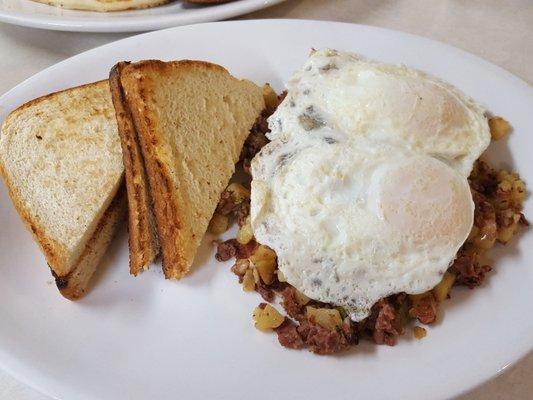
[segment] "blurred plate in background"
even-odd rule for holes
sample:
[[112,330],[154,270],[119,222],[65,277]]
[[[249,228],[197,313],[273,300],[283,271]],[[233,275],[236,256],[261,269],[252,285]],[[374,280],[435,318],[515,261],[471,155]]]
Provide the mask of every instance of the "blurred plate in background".
[[135,32],[161,29],[171,27],[197,23],[221,20],[252,12],[279,3],[285,0],[237,0],[227,3],[206,6],[190,4],[179,0],[175,0],[163,5],[146,9],[109,12],[105,13],[62,9],[28,0],[0,0],[0,21],[23,26],[53,30],[91,32]]

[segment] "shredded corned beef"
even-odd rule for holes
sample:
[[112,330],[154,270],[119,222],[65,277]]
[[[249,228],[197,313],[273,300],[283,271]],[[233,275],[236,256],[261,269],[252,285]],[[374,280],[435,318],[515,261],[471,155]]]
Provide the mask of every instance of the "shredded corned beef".
[[327,329],[308,319],[301,322],[297,330],[305,342],[310,351],[314,353],[323,355],[336,353],[346,349],[349,345],[348,341],[341,331]]
[[438,305],[434,297],[431,295],[429,296],[425,296],[421,299],[414,302],[412,306],[409,310],[409,314],[412,318],[416,318],[420,323],[427,324],[432,324],[436,319],[437,315],[437,311]]
[[298,327],[294,322],[287,318],[285,318],[284,322],[277,328],[275,330],[277,334],[279,343],[283,346],[288,348],[295,349],[300,349],[305,347],[304,341],[297,329]]

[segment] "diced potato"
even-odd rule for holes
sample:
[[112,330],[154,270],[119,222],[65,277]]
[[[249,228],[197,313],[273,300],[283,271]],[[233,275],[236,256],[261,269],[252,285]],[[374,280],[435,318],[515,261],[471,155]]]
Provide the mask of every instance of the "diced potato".
[[255,283],[258,284],[260,283],[260,276],[258,270],[255,268],[252,269],[254,280]]
[[498,232],[498,240],[503,244],[507,244],[505,243],[509,242],[516,232],[518,228],[518,224],[513,224],[513,225],[503,228]]
[[237,204],[239,204],[246,200],[250,199],[250,191],[243,186],[242,184],[234,182],[229,185],[226,189],[231,195],[233,201]]
[[306,314],[308,318],[312,320],[319,325],[326,329],[335,330],[342,325],[342,319],[340,314],[337,309],[316,308],[310,306],[306,306]]
[[417,294],[410,294],[409,297],[414,308],[418,303],[427,303],[425,302],[431,303],[432,300],[436,298],[434,296],[432,291],[430,290],[428,291],[423,293]]
[[489,119],[489,124],[491,135],[493,140],[498,140],[508,135],[511,129],[510,124],[504,119],[500,117],[494,117]]
[[275,308],[268,304],[263,307],[265,308],[256,307],[253,313],[253,319],[255,322],[255,327],[259,330],[263,331],[267,331],[278,327],[284,322],[284,318]]
[[478,235],[473,241],[477,247],[482,249],[487,250],[493,247],[495,243],[496,238],[495,234],[494,229],[490,230],[490,227],[486,227],[486,229],[482,228],[480,231],[478,228]]
[[311,299],[304,294],[296,289],[295,290],[295,298],[298,304],[302,305],[306,305],[310,300]]
[[281,282],[287,282],[286,278],[281,270],[277,270],[276,273],[277,273],[278,281]]
[[516,179],[513,180],[513,186],[512,188],[515,199],[514,200],[520,204],[525,200],[526,192],[526,187],[524,181],[523,181],[517,176],[516,175]]
[[477,226],[473,225],[473,226],[467,240],[468,240],[472,241],[475,240],[479,233],[479,228]]
[[248,269],[245,273],[243,277],[243,283],[242,281],[243,289],[244,291],[249,292],[254,290],[255,288],[255,282],[252,270]]
[[239,229],[237,233],[236,238],[239,243],[244,245],[248,243],[252,240],[253,236],[252,228],[251,227],[250,216],[247,216],[245,221],[244,223]]
[[504,170],[499,171],[497,176],[498,182],[498,186],[497,191],[499,195],[503,195],[501,201],[497,204],[497,208],[501,210],[511,207],[521,209],[523,201],[525,200],[526,192],[525,183],[520,178],[518,174],[509,172]]
[[265,101],[265,105],[270,108],[276,108],[279,104],[278,96],[272,88],[267,82],[262,88],[263,92],[263,96]]
[[235,263],[231,269],[231,271],[237,275],[242,276],[244,276],[250,265],[250,263],[248,259],[237,259]]
[[520,214],[515,213],[511,210],[505,210],[503,219],[504,218],[506,222],[505,226],[501,227],[498,231],[497,235],[500,242],[504,244],[508,242],[513,236],[519,228]]
[[414,329],[414,334],[415,338],[420,340],[421,339],[425,337],[427,333],[426,329],[423,329],[425,328],[419,326],[415,326]]
[[449,292],[455,281],[456,276],[449,272],[445,272],[443,278],[439,284],[433,289],[433,294],[437,302],[441,302],[448,298]]
[[409,297],[412,303],[415,304],[419,302],[427,301],[429,297],[434,297],[432,291],[428,291],[420,294],[413,294],[409,295]]
[[274,276],[275,271],[277,266],[276,259],[276,255],[274,251],[268,247],[261,244],[256,250],[250,257],[250,260],[258,271],[259,274],[262,280],[265,284],[269,284],[273,282]]
[[227,216],[217,213],[215,213],[212,218],[209,224],[208,230],[212,233],[215,234],[220,234],[224,232],[228,229],[229,224],[229,220]]

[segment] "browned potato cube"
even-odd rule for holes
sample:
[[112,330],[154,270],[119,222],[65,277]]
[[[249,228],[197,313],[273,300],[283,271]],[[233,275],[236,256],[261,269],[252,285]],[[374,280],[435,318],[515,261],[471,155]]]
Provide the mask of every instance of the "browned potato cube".
[[419,326],[415,326],[414,329],[414,334],[415,338],[420,340],[421,339],[425,337],[427,333],[426,329],[423,329],[425,328]]
[[433,294],[437,302],[441,302],[448,298],[448,295],[455,281],[456,276],[449,272],[445,272],[443,278],[439,284],[433,289]]
[[268,247],[261,244],[252,255],[250,258],[250,260],[253,264],[257,270],[262,280],[265,284],[269,284],[273,282],[274,278],[274,274],[277,266],[276,259],[276,255],[274,251]]
[[212,233],[215,234],[220,234],[224,232],[228,229],[229,224],[229,220],[227,216],[219,214],[220,213],[215,213],[212,218],[209,224],[208,230]]
[[244,223],[239,229],[237,233],[236,238],[239,243],[244,245],[248,243],[252,240],[253,236],[252,228],[251,227],[250,216],[248,216],[245,221]]
[[234,202],[234,203],[239,204],[246,200],[250,199],[250,191],[244,187],[244,186],[239,183],[234,182],[229,185],[226,189],[231,195],[231,197]]
[[277,270],[276,273],[277,273],[278,281],[281,282],[287,282],[286,278],[281,270]]
[[342,319],[340,314],[337,309],[316,308],[310,306],[306,306],[306,314],[308,318],[324,328],[331,330],[335,330],[342,325]]
[[267,331],[278,327],[284,322],[284,318],[275,308],[268,304],[266,304],[262,309],[261,306],[255,308],[253,315],[253,319],[255,322],[255,327],[259,330],[263,331]]
[[242,281],[243,289],[244,291],[249,292],[254,290],[255,288],[255,282],[253,272],[251,269],[247,269],[243,277],[243,283]]
[[260,276],[258,270],[255,268],[252,269],[254,280],[255,283],[258,284],[260,283]]
[[504,119],[500,117],[494,117],[489,119],[489,126],[492,138],[495,140],[498,140],[508,135],[511,129],[510,124]]
[[506,244],[514,235],[519,228],[520,214],[515,213],[511,210],[506,210],[503,214],[503,218],[505,221],[505,225],[501,227],[498,231],[498,239],[501,243]]
[[263,96],[265,101],[265,105],[270,108],[275,108],[279,105],[279,101],[277,95],[270,85],[267,82],[262,88],[263,92]]
[[235,274],[239,276],[244,276],[244,275],[250,266],[250,263],[248,259],[237,259],[234,265],[232,266],[231,271]]

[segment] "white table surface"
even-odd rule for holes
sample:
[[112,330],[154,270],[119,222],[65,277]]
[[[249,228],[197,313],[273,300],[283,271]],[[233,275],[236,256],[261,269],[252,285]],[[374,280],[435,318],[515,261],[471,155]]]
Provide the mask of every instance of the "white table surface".
[[[533,84],[533,0],[289,0],[285,3],[248,15],[243,18],[303,18],[342,21],[379,26],[408,32],[435,39],[459,47],[488,60],[508,70],[529,83]],[[91,34],[45,31],[0,24],[0,94],[42,69],[85,50],[129,36],[127,34]],[[495,379],[460,397],[460,400],[533,399],[533,354],[530,355]],[[51,399],[26,386],[0,371],[0,400],[49,400]]]

